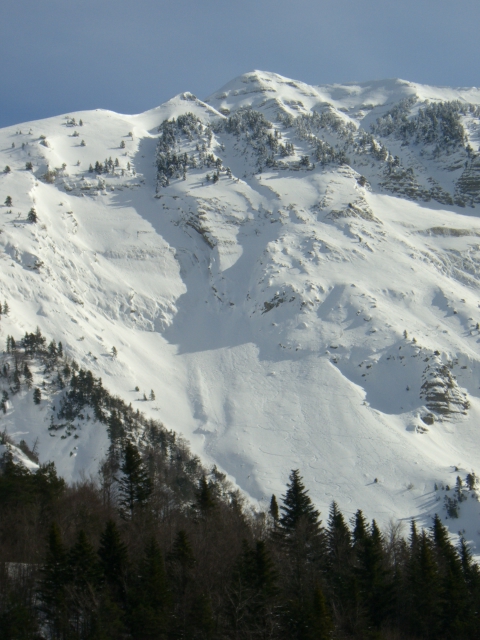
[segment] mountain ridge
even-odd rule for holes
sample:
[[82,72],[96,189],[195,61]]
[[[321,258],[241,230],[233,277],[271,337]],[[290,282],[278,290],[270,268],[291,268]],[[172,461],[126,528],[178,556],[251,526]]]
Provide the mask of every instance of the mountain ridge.
[[[11,311],[0,323],[3,338],[36,329],[64,344],[66,353],[100,377],[111,391],[185,436],[197,454],[225,470],[249,496],[263,504],[282,487],[290,469],[300,467],[315,503],[324,511],[333,498],[343,510],[360,508],[381,521],[428,517],[437,509],[447,516],[443,493],[433,486],[455,486],[455,478],[480,468],[476,427],[479,412],[478,281],[480,258],[476,153],[480,139],[480,91],[433,88],[397,80],[377,82],[369,93],[355,90],[367,84],[331,85],[335,100],[326,90],[258,70],[236,78],[203,101],[186,92],[143,114],[128,116],[105,111],[80,112],[0,130],[0,165],[12,168],[0,176],[0,202],[11,196],[14,204],[0,208],[2,258],[1,293]],[[59,441],[45,432],[53,411],[46,395],[40,408],[32,406],[31,390],[22,387],[1,421],[11,437],[39,441],[40,460],[54,459],[62,475],[74,480],[82,470],[93,474],[109,443],[106,431],[78,439],[74,453],[69,438]],[[465,529],[470,540],[478,545],[478,499],[467,500],[451,530]],[[26,220],[32,206],[39,217],[36,224]],[[142,401],[154,388],[156,401]],[[398,83],[409,92],[398,97]]]

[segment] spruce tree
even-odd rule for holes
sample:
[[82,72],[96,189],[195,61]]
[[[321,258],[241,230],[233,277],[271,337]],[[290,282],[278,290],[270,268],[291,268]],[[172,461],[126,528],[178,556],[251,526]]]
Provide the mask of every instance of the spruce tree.
[[216,507],[216,502],[214,492],[213,483],[209,482],[208,481],[205,475],[202,475],[199,482],[199,486],[198,491],[196,497],[196,506],[204,516],[205,515],[212,511]]
[[295,595],[289,600],[283,612],[284,625],[287,637],[291,640],[330,640],[333,636],[333,631],[334,627],[332,621],[322,589],[317,584],[305,599]]
[[356,549],[361,548],[364,544],[368,536],[367,527],[367,522],[361,510],[357,510],[354,521],[354,528],[352,537],[353,547]]
[[363,604],[368,622],[378,629],[390,614],[393,608],[393,577],[387,565],[382,536],[375,521],[373,521],[370,530],[355,550],[357,563],[356,574],[360,600]]
[[214,637],[215,625],[215,620],[213,614],[211,601],[207,594],[203,593],[194,598],[194,599],[188,615],[187,630],[189,637],[196,638],[203,640],[209,640]]
[[448,531],[439,518],[438,514],[435,514],[431,530],[439,571],[443,604],[442,611],[442,620],[444,628],[451,636],[462,638],[468,613],[466,606],[468,599],[468,592],[464,576],[461,560],[456,549],[450,541]]
[[69,598],[69,617],[72,628],[79,638],[91,637],[96,623],[99,590],[101,582],[101,573],[98,558],[84,531],[79,530],[76,541],[67,554],[67,583]]
[[32,207],[29,212],[27,216],[27,220],[31,223],[37,223],[38,221],[38,216],[34,207]]
[[138,579],[131,595],[133,603],[130,618],[130,623],[132,635],[135,640],[160,640],[166,637],[170,620],[171,598],[168,588],[162,553],[156,541],[152,538],[146,545],[144,556],[140,563]]
[[277,618],[275,608],[278,592],[278,576],[266,545],[264,541],[257,541],[252,548],[244,539],[242,546],[242,551],[235,565],[230,592],[230,616],[234,632],[241,637],[271,637]]
[[66,586],[68,581],[67,572],[67,557],[65,548],[62,542],[59,527],[53,523],[50,528],[46,557],[41,570],[41,577],[38,588],[39,608],[43,620],[53,638],[62,638],[67,631],[68,623],[67,591]]
[[191,579],[196,562],[187,534],[184,530],[180,530],[177,534],[171,552],[167,555],[168,572],[175,590],[181,595],[185,594],[187,586]]
[[353,552],[350,532],[345,520],[336,503],[332,502],[330,509],[326,532],[327,544],[327,572],[331,576],[330,586],[340,614],[344,619],[354,619],[357,614],[358,597],[357,588],[353,567]]
[[466,588],[468,593],[465,605],[466,614],[465,621],[465,634],[471,637],[476,638],[480,637],[480,607],[477,606],[480,601],[480,568],[478,564],[473,561],[471,552],[463,536],[460,542],[459,554]]
[[276,526],[278,522],[279,518],[279,509],[277,501],[275,495],[272,495],[270,503],[269,512],[274,522],[274,526]]
[[76,542],[68,552],[67,563],[68,566],[67,570],[69,581],[79,590],[83,592],[91,592],[92,589],[96,589],[100,585],[101,571],[100,564],[96,554],[84,531],[80,530],[78,533]]
[[441,627],[443,603],[442,599],[440,578],[432,544],[425,531],[418,535],[414,534],[411,539],[411,556],[408,568],[407,579],[407,590],[409,606],[407,610],[411,632],[417,637],[427,640],[438,638]]
[[279,509],[283,512],[278,522],[283,533],[288,534],[293,533],[298,526],[303,521],[313,530],[318,532],[320,525],[318,519],[320,514],[315,508],[302,481],[299,470],[292,470],[290,475],[286,493],[282,498],[283,503]]
[[125,599],[125,590],[128,562],[127,547],[122,541],[117,526],[113,520],[107,521],[105,529],[100,538],[100,546],[98,552],[103,579],[110,590],[112,598],[117,602],[124,603]]
[[152,492],[152,484],[144,464],[137,448],[132,442],[127,442],[123,454],[123,461],[120,468],[122,475],[119,480],[120,510],[122,515],[128,518],[132,518],[137,507],[141,507],[146,504]]

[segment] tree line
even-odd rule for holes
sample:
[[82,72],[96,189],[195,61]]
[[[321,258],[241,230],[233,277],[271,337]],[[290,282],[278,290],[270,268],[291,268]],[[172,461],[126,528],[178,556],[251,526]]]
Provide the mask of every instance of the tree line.
[[335,503],[331,505],[326,523],[322,523],[298,470],[293,470],[280,502],[273,496],[267,513],[254,513],[218,470],[202,471],[190,494],[182,497],[171,488],[165,468],[175,463],[156,446],[141,452],[132,440],[124,441],[113,479],[101,475],[98,482],[90,480],[69,486],[57,475],[53,464],[41,465],[34,473],[16,464],[8,451],[3,455],[0,486],[0,639],[46,638],[57,639],[249,639],[286,638],[312,640],[351,638],[470,639],[479,638],[480,573],[464,540],[455,549],[438,515],[428,530],[419,531],[413,521],[408,540],[393,530],[383,534],[374,520],[370,524],[359,510],[349,524]]
[[[93,416],[97,422],[88,428],[106,428],[111,444],[97,476],[70,485],[58,476],[53,463],[42,464],[32,471],[14,462],[14,444],[4,432],[0,439],[4,451],[0,461],[0,640],[27,639],[84,640],[129,639],[301,639],[468,640],[480,637],[480,572],[464,539],[455,547],[438,515],[425,531],[412,522],[406,539],[396,527],[383,531],[359,511],[349,521],[333,502],[323,524],[297,469],[292,471],[283,496],[278,501],[274,495],[266,512],[256,511],[216,467],[206,469],[181,438],[109,393],[99,379],[67,357],[61,342],[49,341],[38,330],[18,340],[9,335],[0,380],[5,394],[32,393],[32,369],[38,389],[56,398],[49,433],[69,435],[75,421]],[[22,441],[17,447],[38,464],[37,452]],[[37,384],[41,369],[47,384]]]

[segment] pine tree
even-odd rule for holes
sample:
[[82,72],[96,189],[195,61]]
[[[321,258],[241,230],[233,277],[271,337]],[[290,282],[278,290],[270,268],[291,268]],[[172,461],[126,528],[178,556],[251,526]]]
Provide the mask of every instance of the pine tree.
[[290,640],[331,640],[333,631],[333,624],[331,618],[322,589],[318,585],[313,588],[313,593],[309,593],[307,598],[301,598],[296,595],[289,600],[284,612],[284,624]]
[[466,614],[465,621],[465,635],[476,638],[480,637],[480,611],[477,605],[480,600],[480,568],[473,560],[471,552],[462,536],[460,543],[459,555],[460,557],[465,584],[468,593],[465,605]]
[[439,570],[443,604],[442,617],[444,627],[451,636],[462,637],[464,629],[464,623],[469,614],[466,608],[468,596],[461,560],[456,549],[450,541],[448,531],[439,518],[438,514],[435,514],[431,530]]
[[282,498],[283,505],[279,509],[283,512],[279,520],[279,524],[283,533],[288,534],[293,533],[302,521],[306,523],[315,532],[319,531],[320,524],[318,520],[319,516],[319,512],[315,509],[306,489],[302,482],[299,470],[292,470],[290,475],[286,493]]
[[48,348],[48,352],[50,357],[52,358],[56,358],[58,354],[58,352],[56,342],[57,341],[53,340],[49,343]]
[[210,512],[215,508],[216,504],[213,487],[213,483],[207,481],[206,476],[202,475],[199,482],[199,488],[196,497],[197,498],[196,505],[202,514],[205,515]]
[[242,637],[271,637],[273,629],[276,625],[276,616],[275,606],[278,593],[278,577],[266,545],[264,541],[257,541],[252,548],[244,539],[242,546],[242,551],[235,565],[232,582],[229,593],[230,607],[230,615],[234,632]]
[[169,622],[171,603],[171,597],[168,588],[162,553],[156,541],[152,538],[147,544],[144,555],[139,568],[139,576],[133,592],[131,596],[134,601],[130,618],[132,635],[135,640],[159,640],[166,637]]
[[110,590],[113,600],[124,603],[126,593],[125,588],[128,563],[127,547],[122,541],[117,526],[113,520],[107,521],[105,529],[100,538],[100,545],[98,553],[100,560],[100,565],[104,580]]
[[76,542],[68,552],[67,561],[67,571],[70,582],[78,589],[86,592],[90,592],[92,588],[95,589],[99,586],[101,574],[99,561],[93,547],[89,541],[84,531],[80,530],[78,533]]
[[171,552],[167,555],[168,571],[172,584],[180,595],[184,595],[188,584],[191,579],[193,570],[196,564],[194,554],[186,533],[183,529],[177,533]]
[[34,207],[32,207],[29,212],[27,216],[27,220],[31,223],[37,223],[38,221],[38,216]]
[[4,204],[6,205],[4,206],[11,207],[13,205],[13,201],[11,196],[8,195],[5,200]]
[[39,607],[43,620],[49,629],[52,638],[63,638],[68,626],[67,605],[67,595],[66,586],[68,581],[67,572],[67,557],[58,526],[53,523],[50,528],[47,551],[44,563],[41,570],[41,577],[38,589]]
[[110,440],[112,444],[116,444],[121,439],[124,434],[124,428],[123,423],[118,412],[114,409],[113,409],[107,421],[107,430]]
[[368,536],[367,527],[367,522],[361,510],[358,510],[355,515],[354,529],[352,539],[354,548],[357,549],[363,545]]
[[209,640],[214,637],[215,626],[215,622],[212,611],[211,599],[205,594],[201,594],[194,598],[188,617],[187,626],[189,637],[197,638],[203,640]]
[[131,442],[127,442],[123,454],[123,461],[120,467],[122,474],[119,480],[119,488],[121,512],[124,517],[132,518],[134,514],[135,509],[144,505],[150,496],[152,491],[152,484],[144,464],[136,446]]
[[327,607],[326,600],[323,592],[319,586],[317,586],[314,591],[311,613],[311,618],[312,622],[311,626],[314,632],[312,636],[316,640],[330,640],[332,637],[333,629],[333,625],[330,613]]
[[277,501],[275,495],[272,495],[270,503],[269,512],[274,522],[274,526],[278,526],[277,525],[279,518],[279,510]]
[[356,575],[359,592],[359,598],[365,608],[367,620],[375,627],[379,628],[393,610],[393,578],[387,566],[382,537],[375,520],[373,521],[370,532],[365,532],[365,536],[355,549],[357,562]]
[[28,390],[29,389],[30,389],[32,385],[33,377],[31,372],[27,364],[28,363],[25,363],[23,373]]
[[33,399],[35,404],[38,405],[41,403],[41,391],[37,386],[34,390],[33,395]]
[[97,556],[84,531],[80,529],[76,541],[67,554],[67,570],[70,620],[73,628],[78,637],[89,637],[94,629],[101,575],[99,562]]
[[408,611],[408,616],[411,632],[415,635],[426,640],[434,639],[438,637],[441,626],[442,610],[443,604],[441,596],[441,589],[440,578],[431,542],[424,531],[419,536],[415,529],[411,539],[411,555],[407,572],[407,590],[409,606]]
[[353,568],[353,552],[350,532],[343,516],[336,503],[332,502],[330,509],[326,532],[327,542],[327,569],[330,576],[331,574],[330,585],[336,605],[342,617],[346,619],[353,619],[356,615],[358,600],[357,588]]

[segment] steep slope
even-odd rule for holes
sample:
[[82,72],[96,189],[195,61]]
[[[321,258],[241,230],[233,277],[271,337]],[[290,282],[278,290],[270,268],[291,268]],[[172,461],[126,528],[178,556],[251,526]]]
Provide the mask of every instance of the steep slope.
[[[204,102],[186,93],[145,114],[129,116],[102,111],[77,113],[0,130],[1,165],[11,168],[0,176],[0,203],[10,196],[13,202],[0,208],[1,294],[11,309],[0,321],[2,337],[36,330],[63,343],[66,353],[92,372],[115,394],[187,437],[196,453],[222,467],[251,497],[265,504],[272,493],[281,491],[290,468],[300,468],[314,500],[324,512],[333,498],[347,514],[359,508],[379,520],[416,517],[423,521],[459,495],[440,489],[480,468],[478,422],[480,411],[479,297],[480,231],[476,206],[480,200],[479,159],[480,91],[429,87],[397,80],[356,85],[313,87],[270,73],[252,72],[234,80]],[[104,427],[84,424],[76,444],[47,435],[54,408],[45,391],[40,410],[32,405],[31,390],[23,388],[11,398],[1,422],[11,437],[37,443],[41,461],[54,458],[67,479],[95,471],[109,444]],[[479,545],[477,493],[470,491],[451,527]],[[143,401],[152,388],[157,399]],[[38,221],[27,220],[33,206]]]

